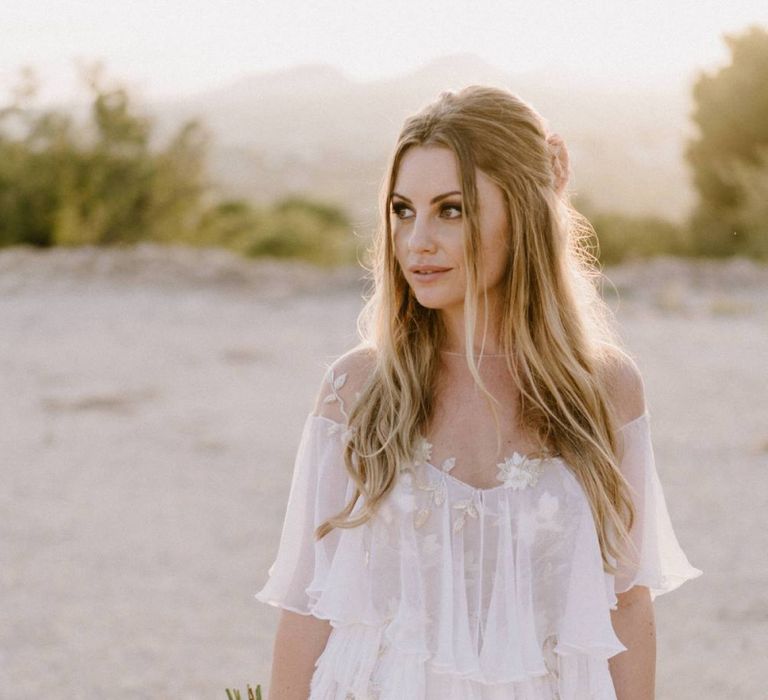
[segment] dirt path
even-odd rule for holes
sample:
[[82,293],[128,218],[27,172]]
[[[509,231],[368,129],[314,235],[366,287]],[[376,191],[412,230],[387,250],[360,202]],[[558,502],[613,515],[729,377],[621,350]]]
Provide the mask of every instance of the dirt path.
[[[355,342],[355,316],[360,306],[357,269],[329,276],[302,265],[247,263],[220,252],[143,247],[132,251],[0,251],[0,368],[3,486],[0,490],[0,685],[2,698],[185,698],[226,699],[224,689],[267,682],[276,611],[253,600],[276,550],[299,432],[326,365]],[[620,319],[626,341],[644,373],[658,466],[678,536],[692,563],[705,575],[657,601],[659,698],[763,698],[767,680],[760,659],[767,645],[768,531],[764,526],[768,494],[768,272],[744,261],[712,265],[663,260],[605,271],[621,293]]]

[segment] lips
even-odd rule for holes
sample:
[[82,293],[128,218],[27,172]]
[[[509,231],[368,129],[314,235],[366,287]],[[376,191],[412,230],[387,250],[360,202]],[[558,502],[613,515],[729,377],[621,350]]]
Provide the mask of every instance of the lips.
[[443,278],[453,268],[448,268],[431,265],[426,265],[422,266],[414,266],[410,268],[412,275],[412,281],[420,285],[425,284],[435,283]]
[[408,268],[412,273],[419,274],[438,272],[443,272],[448,270],[452,268],[450,268],[433,265],[415,265]]
[[421,272],[415,272],[414,275],[419,278],[424,279],[428,279],[440,277],[449,270],[445,269],[443,270],[438,270],[426,272],[427,271]]

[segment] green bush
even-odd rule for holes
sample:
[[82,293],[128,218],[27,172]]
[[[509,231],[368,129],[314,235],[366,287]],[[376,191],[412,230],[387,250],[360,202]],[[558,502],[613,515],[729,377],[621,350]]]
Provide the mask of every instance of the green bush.
[[255,208],[243,200],[227,200],[214,206],[203,216],[197,243],[208,245],[222,245],[250,257],[300,258],[320,265],[332,265],[355,262],[357,251],[355,240],[344,211],[332,205],[293,195],[267,207]]
[[300,257],[322,265],[354,262],[356,258],[356,245],[349,223],[341,210],[329,205],[293,196],[279,201],[271,208],[262,214],[260,222],[244,251],[248,256]]
[[629,258],[647,258],[662,254],[679,255],[688,255],[691,251],[690,235],[687,228],[656,216],[632,216],[615,213],[606,212],[593,215],[590,220],[596,232],[599,246],[595,254],[603,264],[613,264]]
[[573,197],[572,204],[575,209],[588,220],[595,232],[587,241],[591,253],[603,264],[614,264],[630,258],[647,258],[659,255],[677,255],[684,256],[693,254],[693,245],[691,233],[687,227],[654,215],[632,215],[596,210],[589,199],[582,195]]
[[727,256],[739,254],[768,258],[768,233],[765,222],[767,184],[765,152],[768,142],[768,29],[754,25],[740,35],[725,35],[724,40],[731,54],[730,63],[713,73],[700,75],[693,87],[694,107],[692,118],[699,134],[686,145],[685,156],[692,169],[695,186],[700,200],[690,218],[690,227],[694,234],[697,252],[714,256]]
[[256,207],[243,200],[224,199],[210,203],[212,186],[206,178],[206,159],[210,135],[196,119],[183,124],[163,149],[151,149],[152,121],[136,113],[124,88],[104,88],[100,63],[82,72],[92,98],[88,123],[77,126],[71,116],[54,110],[36,110],[32,103],[38,88],[33,74],[26,71],[10,105],[0,110],[0,245],[31,244],[36,246],[129,244],[141,241],[227,247],[246,256],[298,257],[321,265],[355,262],[358,246],[345,213],[339,207],[293,194],[270,206]]
[[163,241],[194,237],[202,207],[200,199],[206,188],[203,165],[209,135],[197,121],[185,122],[166,147],[158,151],[150,149],[152,121],[133,112],[128,94],[123,88],[104,88],[100,64],[82,72],[92,98],[88,123],[79,126],[70,115],[33,106],[38,87],[33,74],[27,72],[11,103],[0,110],[0,244],[28,243],[39,246],[131,243],[141,240]]

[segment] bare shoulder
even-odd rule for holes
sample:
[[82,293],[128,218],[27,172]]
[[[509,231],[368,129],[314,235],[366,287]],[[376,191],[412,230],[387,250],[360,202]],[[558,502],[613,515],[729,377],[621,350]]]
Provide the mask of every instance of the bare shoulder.
[[357,397],[373,374],[376,360],[375,350],[367,347],[356,347],[339,357],[328,366],[315,400],[313,413],[341,423],[345,423],[349,412]]
[[646,411],[645,388],[641,372],[635,360],[623,350],[612,345],[610,349],[606,354],[602,367],[603,377],[609,392],[611,402],[620,426],[641,416]]

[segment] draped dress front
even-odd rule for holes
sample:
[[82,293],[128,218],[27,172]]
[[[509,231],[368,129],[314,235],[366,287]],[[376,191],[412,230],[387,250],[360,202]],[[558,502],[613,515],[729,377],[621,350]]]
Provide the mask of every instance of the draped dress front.
[[[617,700],[607,660],[626,649],[613,630],[610,611],[617,607],[617,594],[637,585],[649,586],[652,599],[703,573],[689,563],[675,535],[654,461],[648,410],[618,430],[623,449],[620,466],[631,487],[637,517],[630,534],[640,555],[614,575],[604,572],[597,533],[588,500],[576,477],[560,456],[535,459],[514,453],[499,464],[499,486],[478,489],[452,476],[453,459],[431,463],[431,446],[422,436],[413,448],[413,459],[399,467],[396,483],[372,519],[357,528],[336,528],[316,542],[313,529],[343,508],[355,491],[342,457],[350,433],[346,424],[312,412],[306,416],[298,446],[278,550],[265,584],[254,596],[263,603],[328,620],[332,628],[326,646],[315,664],[309,700]],[[331,370],[331,387],[340,385]],[[352,515],[363,506],[359,498]]]

